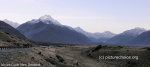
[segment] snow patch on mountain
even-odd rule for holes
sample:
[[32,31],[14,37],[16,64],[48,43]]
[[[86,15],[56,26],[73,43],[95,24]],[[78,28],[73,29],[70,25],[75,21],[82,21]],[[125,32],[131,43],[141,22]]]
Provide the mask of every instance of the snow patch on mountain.
[[15,22],[10,21],[6,19],[1,20],[13,27],[16,28],[19,26],[21,25]]
[[102,33],[96,32],[98,33],[93,33],[87,32],[80,28],[81,27],[77,27],[75,28],[74,29],[74,30],[87,36],[88,37],[92,37],[97,39],[102,38],[111,38],[117,34],[112,33],[108,31],[106,31]]
[[125,31],[119,35],[126,35],[137,36],[146,31],[146,29],[137,27],[136,28],[129,30]]
[[31,19],[33,20],[26,22],[29,24],[35,24],[39,22],[39,20],[37,19]]
[[109,31],[106,31],[102,33],[104,35],[101,35],[105,38],[111,38],[115,36],[116,34],[113,33]]
[[34,19],[30,21],[29,21],[26,23],[33,24],[40,22],[40,21],[46,24],[50,24],[61,25],[58,21],[53,19],[50,15],[45,15],[43,16],[42,16],[38,19]]

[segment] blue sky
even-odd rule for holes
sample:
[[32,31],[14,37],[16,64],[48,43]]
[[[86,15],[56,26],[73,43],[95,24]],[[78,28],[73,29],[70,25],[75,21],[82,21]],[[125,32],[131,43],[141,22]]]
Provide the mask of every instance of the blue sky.
[[25,22],[33,19],[37,19],[42,16],[48,14],[46,15],[51,15],[54,19],[58,21],[62,24],[67,25],[72,27],[76,27],[78,26],[89,32],[99,32],[110,31],[114,33],[120,33],[126,30],[132,29],[136,27],[140,27],[144,28],[148,30],[150,29],[150,0],[0,0],[0,19],[8,19],[8,20],[20,23],[24,23]]

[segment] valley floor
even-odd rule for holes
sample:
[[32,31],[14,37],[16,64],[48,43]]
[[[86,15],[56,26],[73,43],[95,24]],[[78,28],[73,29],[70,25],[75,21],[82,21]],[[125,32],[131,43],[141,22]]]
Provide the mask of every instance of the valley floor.
[[[55,47],[49,48],[45,47],[41,47],[23,48],[19,48],[4,50],[0,50],[0,61],[1,65],[0,67],[37,67],[138,67],[142,66],[146,67],[149,65],[148,62],[150,61],[150,57],[149,56],[150,52],[149,48],[137,47],[130,47],[112,46],[100,46],[100,48],[96,48],[96,46],[66,46],[62,47]],[[123,60],[118,59],[116,60],[106,60],[98,59],[100,58],[98,57],[103,55],[136,55],[138,56],[138,60],[133,59]],[[18,65],[20,66],[17,66]]]

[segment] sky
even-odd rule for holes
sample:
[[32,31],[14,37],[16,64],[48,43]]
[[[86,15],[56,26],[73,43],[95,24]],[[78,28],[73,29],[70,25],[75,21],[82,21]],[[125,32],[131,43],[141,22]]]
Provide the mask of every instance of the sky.
[[20,23],[20,24],[24,23],[33,19],[37,19],[42,16],[46,15],[50,15],[52,17],[56,20],[60,22],[61,24],[66,25],[73,27],[81,27],[83,30],[94,33],[95,32],[99,32],[110,31],[117,34],[122,32],[126,30],[132,29],[136,27],[144,28],[148,30],[150,30],[150,0],[0,0],[0,19],[7,19],[11,21]]

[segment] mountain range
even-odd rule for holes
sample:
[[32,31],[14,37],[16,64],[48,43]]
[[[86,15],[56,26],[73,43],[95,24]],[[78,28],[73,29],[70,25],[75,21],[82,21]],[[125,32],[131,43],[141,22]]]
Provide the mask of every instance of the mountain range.
[[[57,20],[55,20],[49,15],[44,15],[46,16],[42,16],[38,19],[34,19],[30,21],[27,21],[27,22],[20,25],[16,23],[10,21],[6,19],[0,22],[4,22],[3,21],[8,24],[15,28],[17,29],[20,34],[17,34],[18,35],[23,37],[23,35],[27,38],[34,41],[41,42],[59,43],[76,44],[99,44],[103,43],[108,44],[119,44],[117,45],[126,44],[136,45],[141,44],[150,44],[149,39],[149,35],[150,35],[149,31],[145,30],[144,28],[140,28],[138,27],[133,29],[127,30],[119,34],[115,34],[110,32],[111,31],[106,31],[102,33],[96,32],[98,33],[91,33],[86,31],[79,27],[73,28],[72,27],[60,24]],[[1,27],[4,27],[6,25],[1,25]],[[9,31],[5,30],[8,32],[10,32],[10,29]],[[6,29],[0,28],[4,30]],[[13,35],[15,34],[11,34]],[[15,35],[16,37],[16,33]]]
[[115,36],[117,34],[112,33],[108,31],[106,31],[103,33],[98,33],[100,32],[96,33],[93,33],[87,32],[80,28],[81,27],[77,27],[73,29],[78,32],[83,34],[89,38],[94,42],[100,42],[98,43],[104,42],[109,39]]
[[39,18],[40,19],[35,19],[27,22],[19,26],[17,29],[18,30],[28,38],[28,39],[39,42],[44,42],[57,43],[78,44],[90,44],[91,42],[91,40],[89,38],[82,34],[66,26],[61,25],[60,23],[55,20],[50,16],[48,15],[46,15]]
[[0,20],[3,21],[8,24],[15,28],[16,28],[21,25],[16,22],[13,22],[6,19],[2,19],[4,20]]
[[132,40],[142,33],[146,31],[144,28],[138,28],[137,26],[137,28],[125,31],[124,32],[113,37],[107,40],[106,43],[111,44],[130,44],[128,42],[132,41]]

